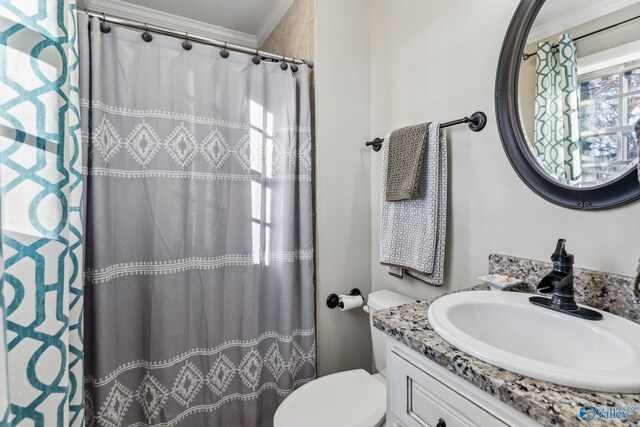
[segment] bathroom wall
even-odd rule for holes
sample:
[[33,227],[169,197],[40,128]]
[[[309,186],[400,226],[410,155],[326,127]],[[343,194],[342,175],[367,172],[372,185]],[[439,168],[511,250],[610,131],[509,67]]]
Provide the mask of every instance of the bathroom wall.
[[290,8],[260,49],[300,58],[317,60],[313,70],[314,78],[316,122],[315,137],[317,296],[317,367],[319,376],[350,369],[371,368],[371,342],[367,315],[360,309],[344,312],[327,309],[326,298],[331,293],[346,294],[356,286],[366,295],[371,291],[370,155],[361,145],[369,135],[370,60],[369,55],[369,2],[365,0],[321,0],[315,5],[313,0],[294,0]]
[[344,312],[328,309],[325,300],[330,292],[347,293],[356,286],[366,295],[371,291],[371,234],[370,153],[362,147],[370,133],[370,55],[369,48],[370,0],[318,0],[316,7],[316,131],[316,180],[318,271],[318,374],[323,375],[341,370],[371,367],[371,343],[368,316],[360,309]]
[[395,2],[372,0],[371,37],[371,136],[381,136],[398,127],[428,120],[447,121],[481,110],[488,114],[489,123],[481,133],[472,133],[465,125],[449,129],[449,202],[446,285],[439,289],[410,279],[400,280],[388,275],[378,260],[381,153],[371,153],[371,249],[373,289],[389,289],[415,297],[423,297],[466,287],[474,283],[477,276],[486,273],[489,253],[496,252],[547,261],[558,237],[567,238],[567,249],[575,255],[577,266],[634,276],[640,253],[640,202],[624,207],[602,212],[580,212],[557,207],[534,194],[518,177],[510,165],[502,147],[495,122],[494,101],[495,73],[503,38],[518,0],[492,0],[490,4],[465,0],[406,0]]

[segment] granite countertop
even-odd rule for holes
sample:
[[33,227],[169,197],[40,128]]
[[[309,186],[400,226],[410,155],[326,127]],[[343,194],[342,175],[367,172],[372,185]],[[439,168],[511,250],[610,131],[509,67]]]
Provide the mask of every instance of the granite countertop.
[[[640,394],[624,394],[593,392],[571,388],[528,377],[496,367],[456,349],[443,339],[431,328],[427,316],[429,305],[437,298],[431,298],[427,300],[379,311],[373,317],[374,326],[474,385],[545,426],[574,426],[586,423],[579,418],[579,409],[585,405],[597,407],[640,407]],[[585,424],[592,426],[611,426],[617,424],[623,424],[621,420],[605,420],[595,419]],[[640,412],[631,413],[625,425],[639,425],[640,421]],[[466,290],[487,290],[489,286],[479,285]],[[637,371],[629,375],[640,375]]]

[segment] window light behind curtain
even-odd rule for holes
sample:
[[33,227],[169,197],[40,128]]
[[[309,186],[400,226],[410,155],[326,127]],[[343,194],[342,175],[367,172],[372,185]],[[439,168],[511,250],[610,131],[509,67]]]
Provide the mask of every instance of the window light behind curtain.
[[0,376],[0,425],[79,426],[84,424],[83,390],[82,273],[82,183],[78,94],[78,74],[75,0],[0,0],[0,207],[2,215],[1,233],[4,275],[0,281],[2,288],[0,310]]

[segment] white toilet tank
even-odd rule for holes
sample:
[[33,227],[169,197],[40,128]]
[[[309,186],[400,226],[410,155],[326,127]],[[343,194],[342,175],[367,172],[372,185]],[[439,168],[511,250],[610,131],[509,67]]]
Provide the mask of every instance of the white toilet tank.
[[375,311],[413,302],[416,300],[387,290],[380,290],[369,294],[367,302],[370,312],[370,326],[372,338],[375,369],[386,378],[386,334],[373,326],[373,315]]

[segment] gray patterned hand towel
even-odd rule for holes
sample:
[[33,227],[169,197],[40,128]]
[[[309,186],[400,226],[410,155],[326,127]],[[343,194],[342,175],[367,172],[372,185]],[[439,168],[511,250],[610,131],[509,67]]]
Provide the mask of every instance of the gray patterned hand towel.
[[387,164],[386,201],[390,202],[403,200],[416,199],[419,195],[420,174],[422,167],[427,136],[428,123],[425,123],[417,125],[409,126],[393,131],[388,139],[387,143],[389,150]]
[[380,234],[380,263],[389,266],[389,273],[402,278],[404,273],[427,283],[438,286],[443,285],[446,230],[447,202],[447,151],[446,136],[437,123],[431,123],[428,127],[428,137],[425,152],[424,166],[420,174],[418,199],[392,202],[386,201],[387,167],[390,146],[388,142],[390,137],[385,137],[382,174],[382,192]]

